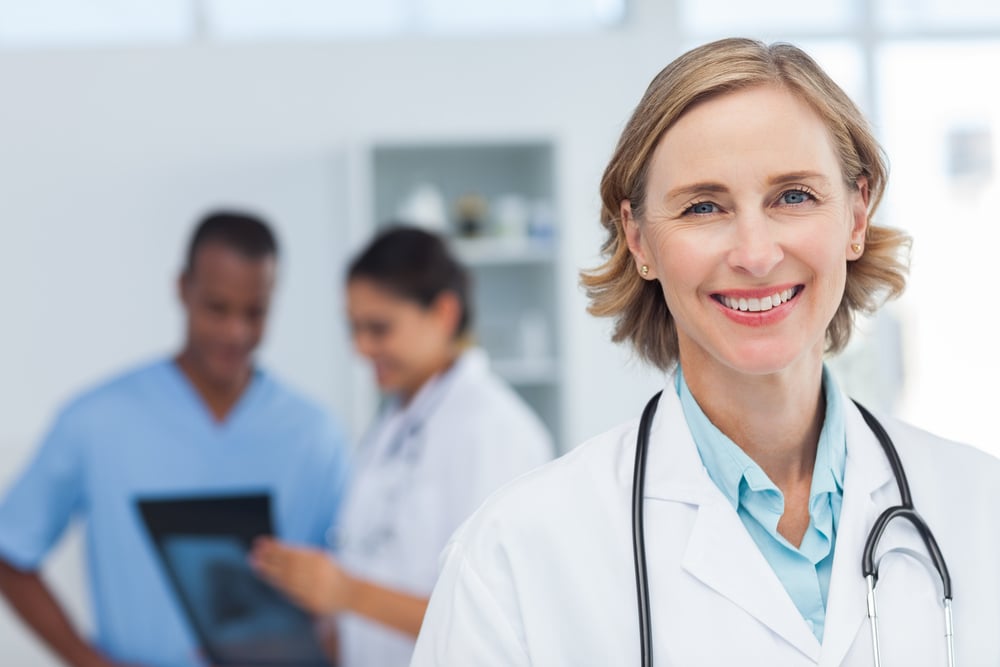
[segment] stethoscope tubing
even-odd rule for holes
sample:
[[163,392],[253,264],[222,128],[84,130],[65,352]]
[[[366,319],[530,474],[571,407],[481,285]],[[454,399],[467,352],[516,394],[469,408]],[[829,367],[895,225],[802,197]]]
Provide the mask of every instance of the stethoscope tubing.
[[632,493],[633,549],[637,591],[641,653],[641,667],[652,667],[651,616],[649,606],[649,599],[647,569],[645,555],[643,505],[643,494],[647,453],[648,449],[649,428],[663,390],[655,394],[645,407],[640,421],[633,479],[633,490],[640,490]]

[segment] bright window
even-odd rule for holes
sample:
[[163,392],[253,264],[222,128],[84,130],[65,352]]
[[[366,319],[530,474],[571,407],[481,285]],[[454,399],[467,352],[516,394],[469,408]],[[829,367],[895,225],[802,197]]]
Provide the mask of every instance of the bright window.
[[197,40],[224,41],[311,40],[413,35],[557,32],[602,29],[623,21],[626,0],[506,0],[502,1],[422,0],[256,0],[30,0],[0,0],[0,47],[36,48],[181,43]]
[[1000,28],[1000,3],[995,0],[881,0],[877,4],[879,24],[890,30],[964,29]]
[[135,45],[175,43],[190,39],[194,18],[192,2],[187,0],[0,0],[0,45],[7,47],[67,47],[109,45]]

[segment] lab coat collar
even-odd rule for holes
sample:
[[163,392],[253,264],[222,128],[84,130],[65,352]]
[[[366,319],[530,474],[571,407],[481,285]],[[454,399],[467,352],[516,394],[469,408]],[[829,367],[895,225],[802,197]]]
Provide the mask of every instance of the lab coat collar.
[[[661,394],[650,430],[644,489],[644,498],[674,501],[699,505],[717,497],[726,498],[712,482],[700,458],[690,430],[687,426],[680,400],[674,388],[674,377],[671,373]],[[634,463],[634,459],[630,456],[628,461],[623,461],[622,477],[631,485]],[[633,445],[638,434],[638,424],[632,436]],[[634,448],[629,448],[629,452],[634,453]]]
[[683,569],[745,610],[816,663],[840,665],[849,650],[866,615],[865,584],[860,571],[860,559],[866,535],[886,500],[875,501],[873,495],[893,481],[891,470],[876,439],[849,398],[842,394],[846,423],[847,455],[844,479],[844,500],[840,517],[822,648],[728,501],[707,475],[683,415],[682,407],[669,377],[651,427],[644,497],[648,500],[672,501],[696,506],[697,514],[682,561]]
[[[651,429],[644,496],[648,501],[673,501],[695,506],[697,512],[682,559],[682,569],[747,612],[814,661],[819,659],[820,645],[767,561],[754,542],[730,502],[709,477],[685,421],[681,404],[670,378],[661,396]],[[647,534],[655,531],[657,527],[647,524]]]

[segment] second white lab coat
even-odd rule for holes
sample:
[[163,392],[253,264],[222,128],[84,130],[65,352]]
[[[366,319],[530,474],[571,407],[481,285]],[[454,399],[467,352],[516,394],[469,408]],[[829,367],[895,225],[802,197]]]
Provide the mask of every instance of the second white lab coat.
[[[335,538],[337,561],[358,577],[420,596],[429,596],[437,576],[439,554],[454,531],[489,494],[518,475],[547,462],[553,455],[552,441],[535,413],[498,377],[490,371],[485,353],[477,348],[465,351],[448,372],[429,381],[405,408],[391,408],[382,415],[359,450],[359,460]],[[409,661],[414,642],[410,637],[362,617],[343,613],[338,620],[342,667],[404,667]]]
[[[456,535],[448,548],[411,665],[415,666],[576,667],[640,664],[630,511],[637,421],[607,433],[497,492]],[[844,497],[838,528],[822,647],[741,522],[735,510],[707,475],[685,422],[679,399],[668,381],[652,427],[645,490],[645,529],[655,665],[872,665],[872,652],[861,557],[864,540],[880,511],[899,502],[891,470],[876,439],[847,397],[847,450]],[[958,665],[1000,665],[1000,461],[968,447],[947,442],[899,422],[884,419],[908,474],[915,505],[935,534],[952,573]],[[883,536],[878,594],[883,665],[946,665],[939,580],[929,565],[922,542],[909,524],[893,523]]]

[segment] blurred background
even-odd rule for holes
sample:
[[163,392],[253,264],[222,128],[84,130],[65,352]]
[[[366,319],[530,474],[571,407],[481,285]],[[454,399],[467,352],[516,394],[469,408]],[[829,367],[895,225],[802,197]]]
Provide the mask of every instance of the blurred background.
[[[1000,187],[994,166],[1000,128],[1000,4],[992,0],[844,0],[810,4],[781,0],[506,0],[501,3],[448,0],[32,0],[0,0],[0,303],[4,314],[0,352],[0,490],[26,462],[59,405],[75,392],[121,369],[176,349],[182,334],[174,287],[189,231],[206,208],[228,205],[257,211],[275,223],[283,248],[280,287],[262,361],[339,414],[356,438],[371,418],[377,398],[365,367],[352,358],[340,289],[345,260],[385,221],[402,216],[454,235],[457,251],[476,272],[479,335],[498,368],[540,412],[563,450],[633,415],[663,380],[609,342],[610,323],[588,317],[577,271],[599,263],[598,181],[619,132],[652,76],[682,50],[717,37],[737,35],[794,42],[813,54],[868,113],[889,155],[893,176],[878,222],[908,229],[915,238],[910,286],[904,298],[870,321],[836,365],[849,392],[866,402],[938,433],[1000,454],[991,416],[997,391],[989,388],[1000,369],[988,296],[978,297],[1000,237]],[[86,628],[87,610],[77,539],[71,537],[50,561],[46,573]],[[54,665],[4,609],[0,607],[0,660],[9,665]]]

